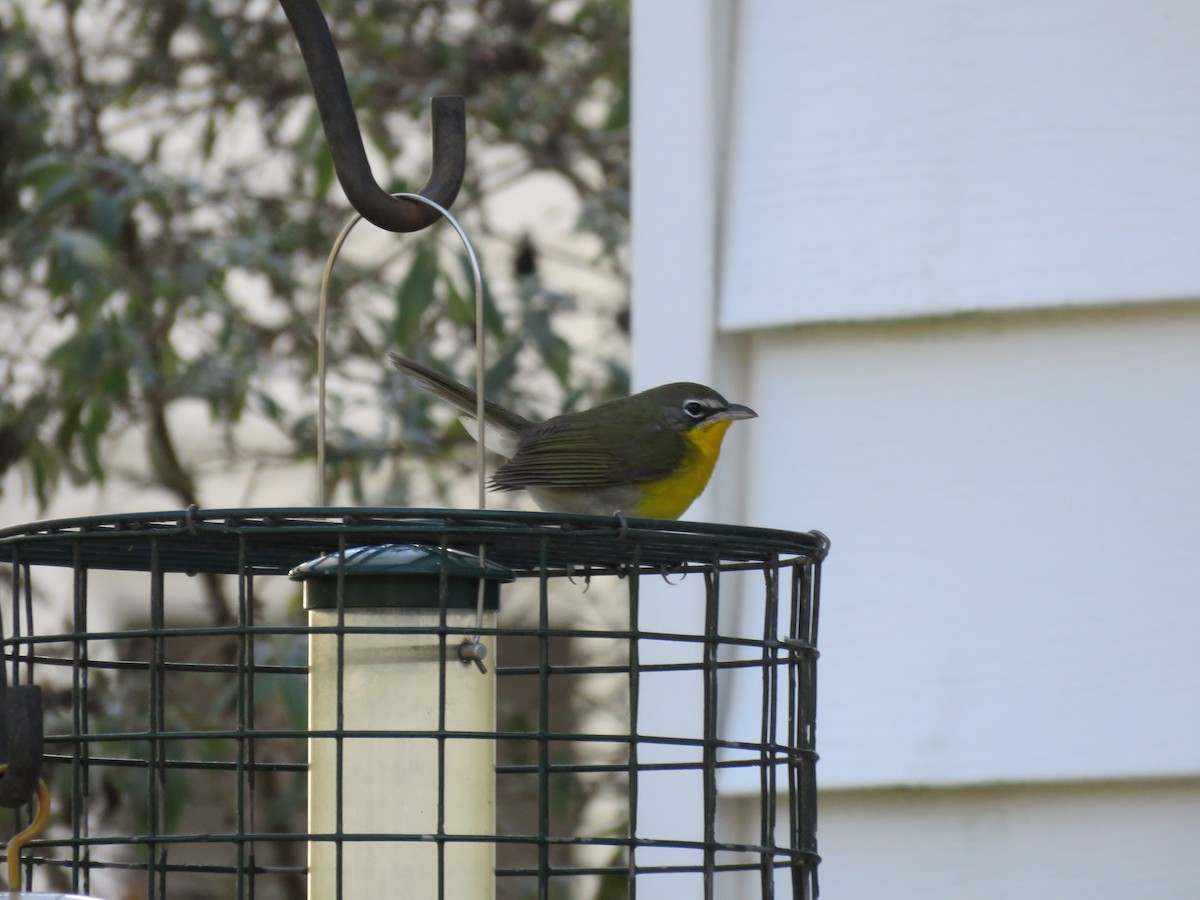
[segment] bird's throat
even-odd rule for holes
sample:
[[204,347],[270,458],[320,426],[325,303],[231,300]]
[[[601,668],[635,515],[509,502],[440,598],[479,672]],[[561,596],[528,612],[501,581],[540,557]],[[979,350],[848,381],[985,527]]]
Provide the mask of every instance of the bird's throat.
[[653,518],[675,519],[681,516],[706,487],[718,458],[724,436],[731,422],[724,420],[706,424],[701,424],[682,435],[688,446],[683,463],[675,472],[665,478],[643,484],[635,515]]

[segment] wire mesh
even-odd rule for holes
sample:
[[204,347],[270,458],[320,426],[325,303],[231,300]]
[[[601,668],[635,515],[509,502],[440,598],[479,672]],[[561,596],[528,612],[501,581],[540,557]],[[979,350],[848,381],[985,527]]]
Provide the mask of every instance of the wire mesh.
[[[816,648],[820,567],[829,545],[823,535],[707,524],[487,511],[371,509],[194,510],[59,520],[0,530],[0,559],[10,564],[9,634],[3,645],[12,684],[39,682],[47,693],[46,771],[60,808],[51,831],[26,849],[28,883],[85,893],[122,890],[149,898],[306,896],[309,845],[333,845],[339,863],[347,846],[368,841],[380,854],[402,845],[432,844],[444,872],[447,848],[486,841],[495,848],[495,889],[498,897],[658,897],[666,878],[684,878],[686,897],[816,897],[817,891],[815,740]],[[308,720],[308,642],[319,635],[430,634],[441,642],[444,671],[461,666],[452,649],[478,628],[442,615],[411,629],[305,622],[286,574],[300,563],[350,547],[407,543],[477,552],[512,570],[531,600],[526,618],[505,618],[481,631],[498,646],[496,681],[502,711],[494,730],[467,733],[440,722],[422,733],[340,727],[315,731]],[[429,741],[437,744],[438,825],[418,833],[358,833],[343,829],[343,782],[371,774],[342,770],[343,747],[363,738]],[[482,739],[496,751],[497,833],[461,833],[446,825],[446,747]],[[314,834],[306,824],[310,741],[329,740],[337,746],[336,827]],[[696,625],[665,631],[651,611],[664,584],[686,576],[704,605]],[[699,692],[702,714],[691,730],[666,729],[648,713],[647,700],[680,687]],[[582,626],[555,609],[576,603],[587,585],[620,608],[620,627]],[[668,783],[701,814],[674,823],[641,804]],[[609,688],[601,715],[579,713],[580,687],[601,682]],[[726,794],[740,798],[740,825],[731,824]],[[225,613],[198,600],[224,590]],[[583,807],[607,810],[589,824]],[[730,714],[736,694],[743,714]]]

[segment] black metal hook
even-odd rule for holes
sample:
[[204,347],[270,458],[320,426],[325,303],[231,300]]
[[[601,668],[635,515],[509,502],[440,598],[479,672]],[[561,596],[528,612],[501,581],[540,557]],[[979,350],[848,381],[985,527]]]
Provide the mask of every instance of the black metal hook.
[[[296,36],[310,79],[337,176],[351,204],[364,218],[382,229],[397,232],[413,232],[428,227],[441,217],[436,210],[416,202],[394,198],[377,183],[372,175],[340,61],[327,23],[316,0],[279,0]],[[462,97],[433,97],[431,104],[433,150],[431,172],[428,180],[418,193],[448,209],[458,194],[465,170],[465,106]]]

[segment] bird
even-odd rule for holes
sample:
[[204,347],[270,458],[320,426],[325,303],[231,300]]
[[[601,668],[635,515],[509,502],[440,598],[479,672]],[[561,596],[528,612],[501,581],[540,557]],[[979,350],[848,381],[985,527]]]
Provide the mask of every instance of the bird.
[[387,354],[388,364],[443,401],[460,409],[466,430],[506,460],[492,475],[488,487],[495,491],[525,490],[542,510],[550,512],[663,519],[678,519],[707,486],[720,452],[723,439],[733,421],[758,417],[748,406],[730,402],[714,389],[700,384],[685,382],[667,384],[603,403],[584,411],[565,413],[537,423],[490,401],[485,401],[483,429],[476,427],[477,392],[434,370],[392,351]]

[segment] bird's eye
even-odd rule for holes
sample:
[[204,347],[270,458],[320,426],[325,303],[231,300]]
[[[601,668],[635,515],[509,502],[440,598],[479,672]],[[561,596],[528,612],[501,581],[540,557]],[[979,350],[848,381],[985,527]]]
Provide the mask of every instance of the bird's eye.
[[683,411],[690,417],[694,419],[700,419],[704,417],[706,411],[704,406],[700,402],[693,400],[688,400],[683,405]]

